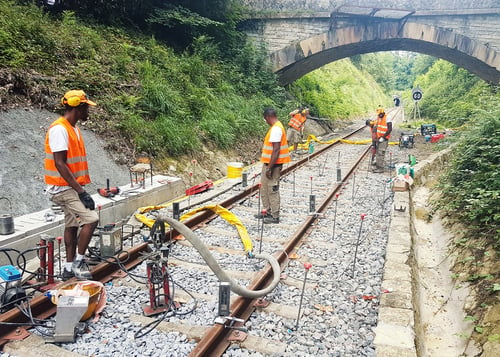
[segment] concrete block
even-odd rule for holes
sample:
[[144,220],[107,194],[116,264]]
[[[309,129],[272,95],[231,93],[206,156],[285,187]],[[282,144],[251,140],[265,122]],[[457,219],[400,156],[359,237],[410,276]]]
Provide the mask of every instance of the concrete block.
[[[129,185],[120,187],[121,192],[128,192],[128,195],[121,195],[110,198],[106,198],[99,195],[97,193],[92,196],[96,204],[96,209],[100,210],[100,218],[101,224],[114,223],[120,223],[126,218],[134,213],[137,208],[150,205],[158,205],[183,195],[185,187],[180,178],[158,175],[153,177],[153,185],[147,184],[145,189],[138,187],[131,190]],[[64,214],[56,215],[54,221],[50,222],[45,222],[45,213],[52,211],[49,209],[14,218],[15,231],[13,234],[0,236],[0,246],[8,248],[12,248],[23,250],[34,247],[42,234],[46,234],[52,237],[62,236],[64,228]]]
[[392,223],[389,230],[389,234],[387,246],[392,248],[394,246],[400,246],[404,248],[409,252],[411,247],[412,242],[411,241],[411,237],[409,229],[409,223],[407,229],[400,227],[392,227]]
[[391,325],[406,327],[414,327],[414,311],[407,309],[396,308],[384,307],[379,308],[379,314],[378,318],[379,324],[381,323]]
[[379,357],[416,357],[417,355],[415,349],[408,348],[398,347],[387,345],[376,345],[376,355]]
[[[389,262],[392,262],[401,264],[405,264],[408,260],[408,256],[409,252],[405,250],[401,251],[397,249],[393,249],[389,250],[389,248],[386,252],[386,265],[388,261]],[[396,247],[402,247],[398,245],[397,245]],[[395,247],[390,247],[393,248]]]
[[[377,351],[379,346],[390,346],[395,348],[400,349],[411,351],[415,351],[414,338],[414,333],[412,328],[408,327],[403,327],[399,325],[395,325],[382,323],[379,323],[375,329],[375,334],[376,334],[374,342],[377,347]],[[376,356],[379,356],[378,352]]]
[[391,280],[405,282],[411,282],[411,270],[409,266],[403,263],[399,263],[392,261],[386,259],[384,270],[384,280]]
[[411,289],[403,291],[401,290],[394,291],[391,293],[383,294],[380,299],[380,306],[404,309],[413,309],[412,298],[412,293]]

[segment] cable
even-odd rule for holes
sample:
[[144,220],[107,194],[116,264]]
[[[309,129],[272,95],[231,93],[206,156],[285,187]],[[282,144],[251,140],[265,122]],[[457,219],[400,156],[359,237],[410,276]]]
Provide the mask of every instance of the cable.
[[17,253],[18,256],[20,253],[20,251],[16,249],[12,248],[0,248],[0,253],[2,253],[6,256],[10,263],[10,265],[14,265],[12,258],[10,256],[9,252],[12,252],[10,251]]

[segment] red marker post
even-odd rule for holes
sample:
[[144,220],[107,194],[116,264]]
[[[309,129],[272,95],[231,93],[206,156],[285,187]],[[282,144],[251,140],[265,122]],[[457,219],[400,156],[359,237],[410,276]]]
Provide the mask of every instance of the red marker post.
[[298,314],[296,323],[295,328],[295,330],[297,330],[299,325],[299,321],[301,312],[301,310],[303,299],[305,288],[307,277],[308,271],[312,268],[312,264],[308,262],[307,262],[305,263],[304,264],[305,272],[303,284],[299,306]]
[[335,237],[336,219],[337,215],[337,211],[338,203],[339,193],[338,193],[334,196],[336,197],[335,202],[335,209],[334,213],[333,226],[332,239],[336,238]]
[[352,271],[351,275],[352,279],[354,277],[355,267],[357,256],[358,248],[360,243],[360,239],[362,231],[363,222],[367,215],[366,213],[363,213],[360,215],[361,221],[358,236],[355,249],[355,253],[353,263]]

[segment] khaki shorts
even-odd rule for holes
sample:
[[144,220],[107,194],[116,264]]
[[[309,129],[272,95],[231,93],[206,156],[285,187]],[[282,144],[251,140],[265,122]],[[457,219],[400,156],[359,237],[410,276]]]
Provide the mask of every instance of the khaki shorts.
[[289,145],[293,145],[297,144],[301,142],[302,138],[300,131],[297,130],[290,127],[287,130],[287,141]]
[[51,196],[50,200],[61,207],[65,214],[65,227],[77,227],[94,223],[98,221],[98,215],[96,211],[86,208],[81,201],[77,193],[74,189],[69,189]]

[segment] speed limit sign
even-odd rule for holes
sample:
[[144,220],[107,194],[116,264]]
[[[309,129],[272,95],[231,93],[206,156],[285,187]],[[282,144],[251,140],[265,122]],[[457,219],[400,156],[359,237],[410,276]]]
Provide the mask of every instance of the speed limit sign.
[[417,101],[421,100],[423,95],[422,92],[419,88],[416,88],[412,90],[412,97],[414,101]]

